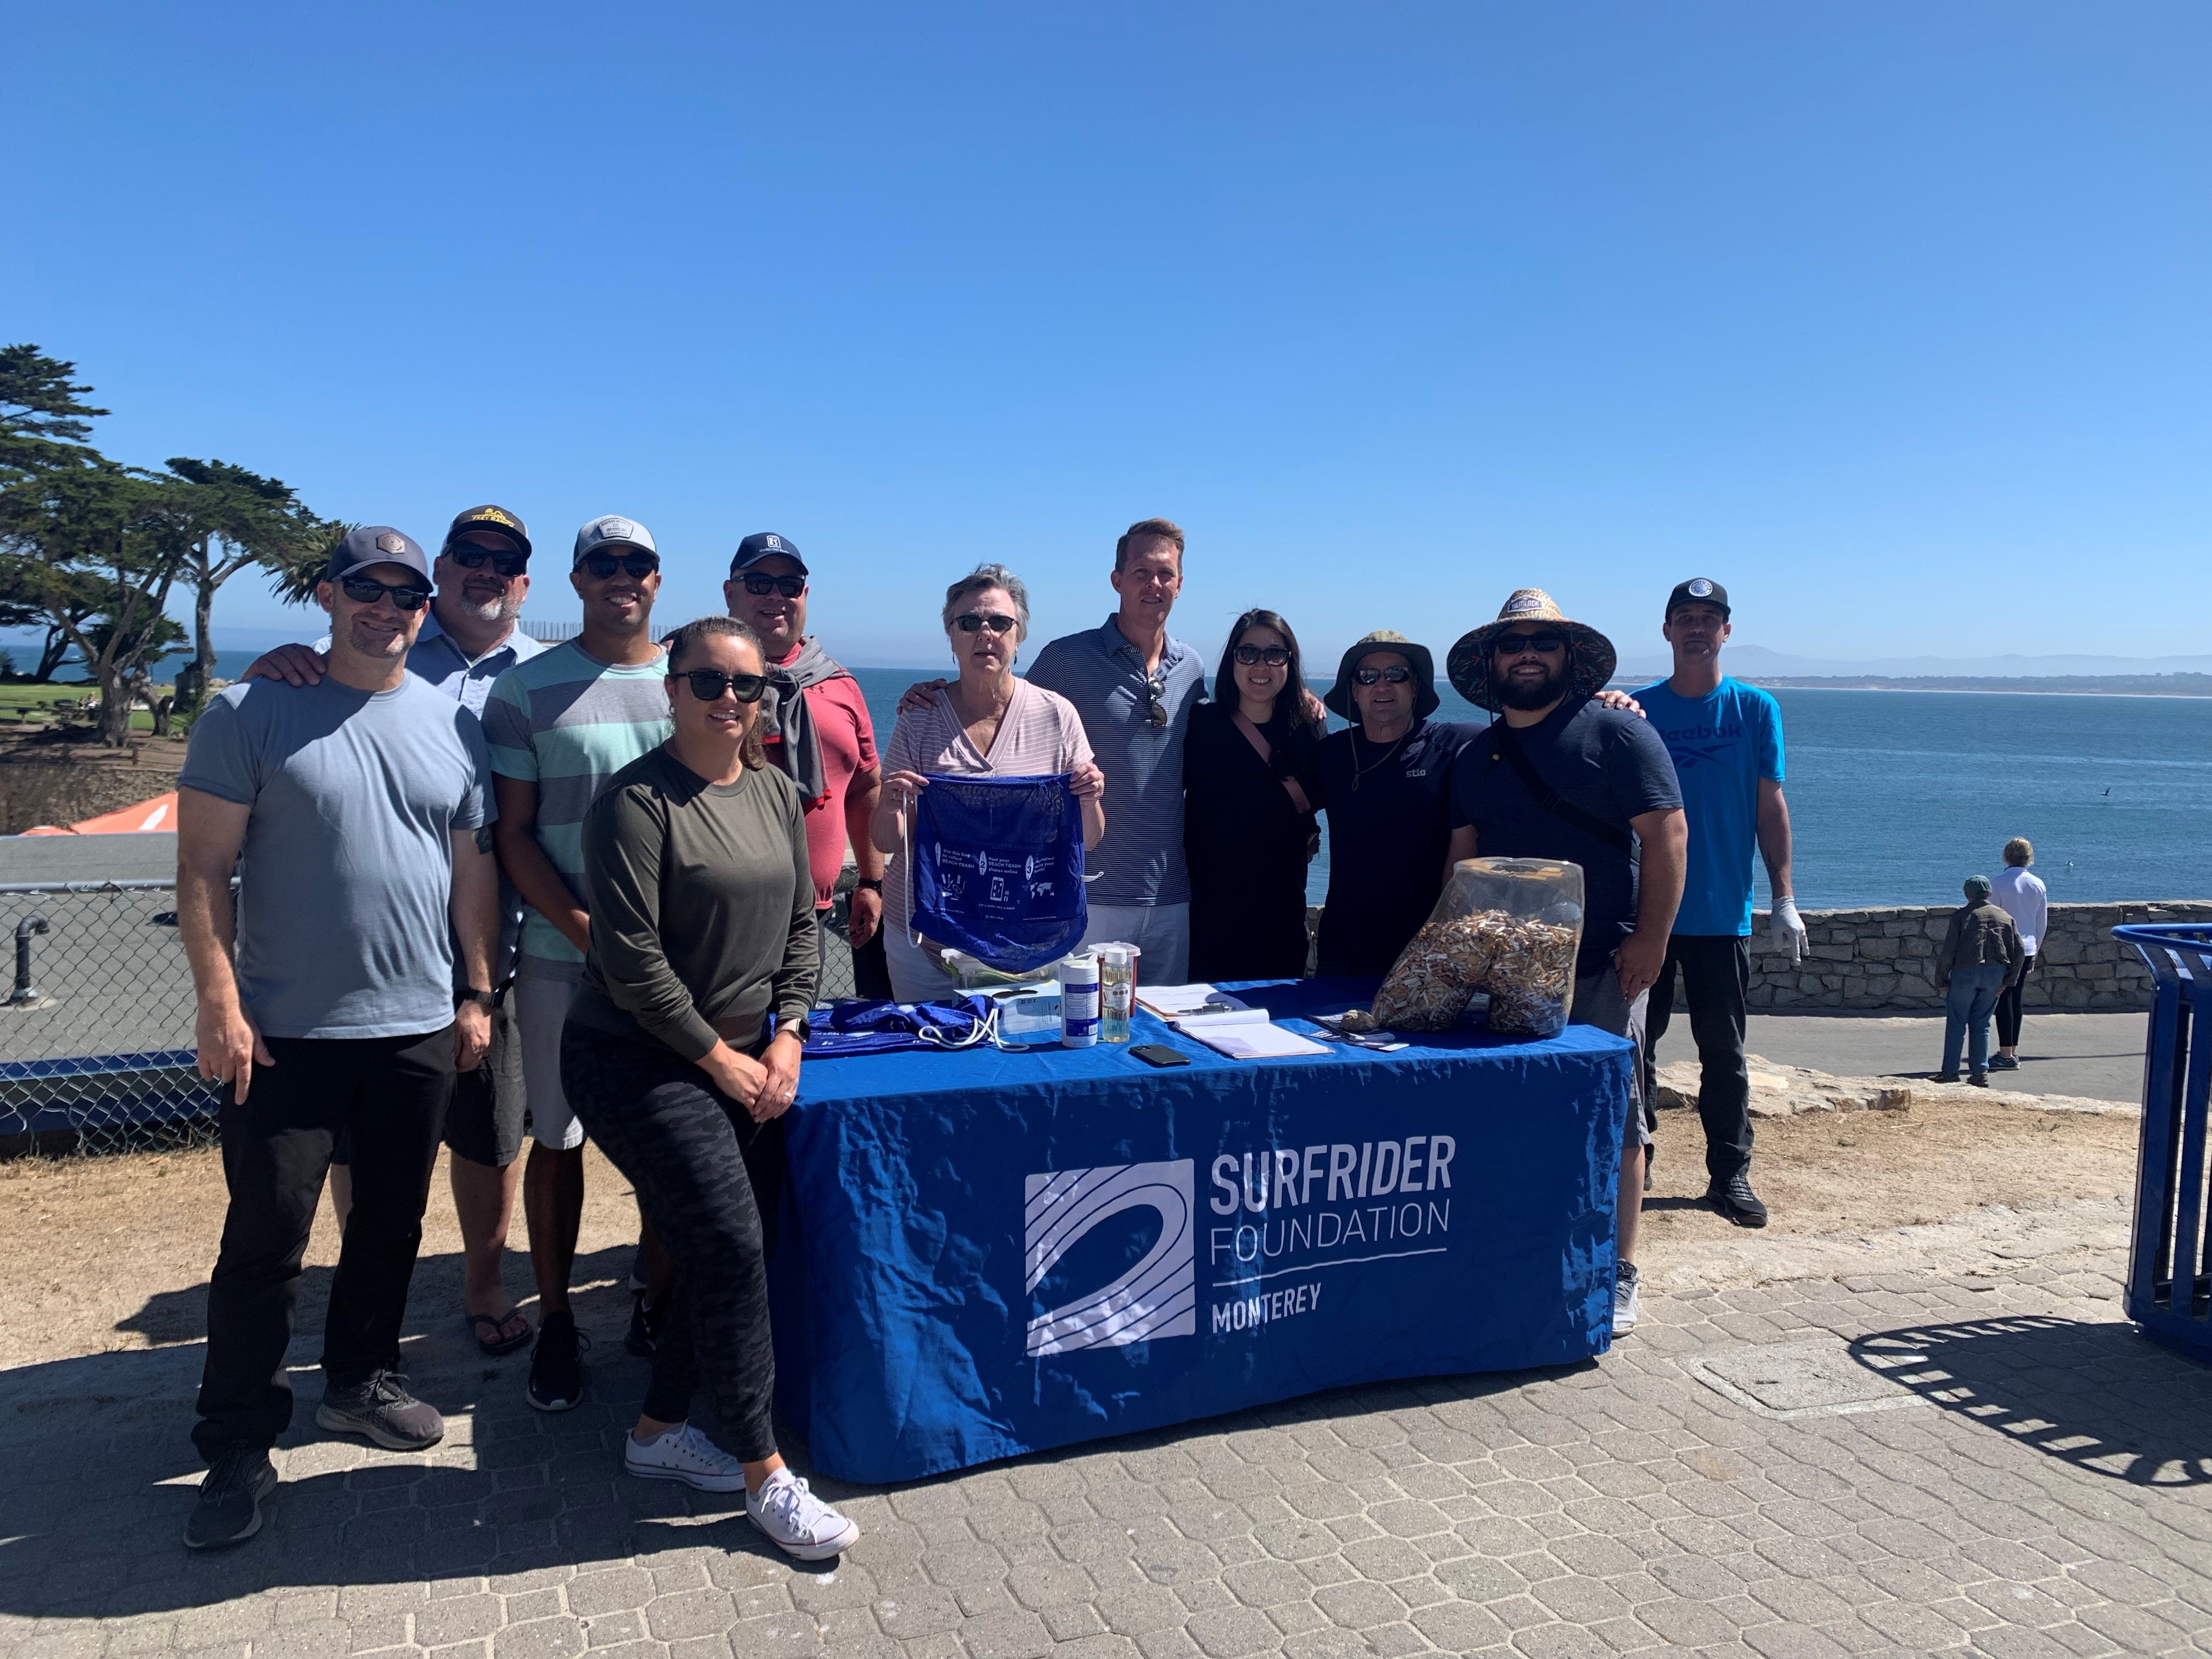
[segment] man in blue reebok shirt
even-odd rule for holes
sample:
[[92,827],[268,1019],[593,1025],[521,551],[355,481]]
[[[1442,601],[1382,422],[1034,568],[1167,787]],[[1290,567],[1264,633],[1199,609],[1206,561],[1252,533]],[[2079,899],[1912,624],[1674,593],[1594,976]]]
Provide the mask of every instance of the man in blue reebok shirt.
[[1718,656],[1732,629],[1728,596],[1720,584],[1700,576],[1675,586],[1667,604],[1663,632],[1674,654],[1672,677],[1635,694],[1674,760],[1687,817],[1687,871],[1683,895],[1659,978],[1651,988],[1646,1021],[1646,1068],[1670,1020],[1679,972],[1702,1067],[1698,1108],[1707,1142],[1708,1203],[1739,1226],[1764,1227],[1769,1216],[1747,1179],[1752,1146],[1746,1039],[1754,845],[1765,861],[1772,897],[1773,946],[1801,959],[1806,935],[1791,895],[1791,836],[1784,793],[1784,744],[1778,705],[1770,694],[1723,676]]

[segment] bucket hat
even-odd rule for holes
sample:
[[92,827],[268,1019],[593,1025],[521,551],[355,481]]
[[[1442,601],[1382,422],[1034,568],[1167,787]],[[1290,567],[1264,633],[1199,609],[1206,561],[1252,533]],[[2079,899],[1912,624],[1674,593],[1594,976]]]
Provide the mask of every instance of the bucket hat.
[[1325,707],[1342,718],[1357,725],[1360,717],[1352,699],[1352,675],[1361,658],[1384,650],[1403,655],[1411,665],[1417,688],[1413,710],[1414,718],[1420,719],[1435,711],[1440,701],[1435,689],[1435,672],[1432,656],[1428,647],[1412,641],[1394,630],[1382,629],[1368,633],[1346,650],[1340,660],[1334,684],[1323,700]]
[[1566,636],[1571,674],[1571,696],[1582,699],[1593,696],[1610,680],[1617,666],[1617,653],[1611,641],[1595,629],[1565,617],[1549,595],[1540,589],[1516,589],[1502,608],[1496,621],[1467,633],[1450,649],[1446,664],[1451,685],[1473,704],[1495,713],[1502,708],[1491,684],[1492,641],[1508,628],[1541,625],[1555,629]]

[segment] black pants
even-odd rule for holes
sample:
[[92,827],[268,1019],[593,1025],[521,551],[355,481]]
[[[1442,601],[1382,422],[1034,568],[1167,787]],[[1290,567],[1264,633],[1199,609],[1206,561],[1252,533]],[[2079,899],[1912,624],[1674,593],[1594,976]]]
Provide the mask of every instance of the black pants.
[[234,1445],[270,1448],[289,1426],[294,1401],[285,1365],[304,1255],[337,1136],[349,1134],[354,1199],[330,1296],[321,1364],[330,1386],[353,1388],[379,1370],[397,1368],[405,1308],[443,1117],[455,1074],[451,1026],[429,1034],[368,1039],[265,1039],[276,1064],[253,1070],[247,1100],[222,1107],[220,1132],[229,1205],[209,1294],[208,1340],[193,1443],[210,1463]]
[[2022,994],[2027,979],[2034,972],[2038,958],[2032,954],[2025,958],[2021,973],[2013,984],[2000,994],[1995,1011],[1998,1047],[2014,1048],[2019,1042],[2023,1018]]
[[1725,1181],[1749,1166],[1753,1145],[1746,1046],[1749,952],[1748,937],[1679,935],[1672,937],[1659,977],[1650,991],[1646,1017],[1645,1061],[1648,1085],[1657,1045],[1673,1015],[1678,969],[1702,1068],[1698,1106],[1705,1136],[1707,1171],[1714,1181]]
[[894,997],[888,966],[884,927],[879,924],[866,943],[852,952],[856,998],[888,1000]]
[[703,1379],[732,1453],[745,1462],[761,1461],[776,1452],[772,1421],[774,1367],[765,1267],[781,1188],[783,1140],[781,1121],[757,1125],[743,1107],[714,1090],[704,1073],[659,1042],[605,1033],[572,1021],[564,1027],[562,1050],[562,1089],[589,1135],[634,1186],[645,1215],[676,1265],[674,1284],[661,1325],[642,1413],[662,1422],[685,1421]]

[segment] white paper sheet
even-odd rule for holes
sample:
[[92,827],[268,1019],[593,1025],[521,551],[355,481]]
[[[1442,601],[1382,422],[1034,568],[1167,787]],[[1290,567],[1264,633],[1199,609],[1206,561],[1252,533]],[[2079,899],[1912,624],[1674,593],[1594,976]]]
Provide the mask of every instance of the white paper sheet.
[[1139,986],[1136,1001],[1149,1012],[1164,1018],[1188,1013],[1212,1001],[1224,1004],[1235,1010],[1249,1006],[1233,994],[1220,991],[1210,984],[1200,983],[1178,986]]

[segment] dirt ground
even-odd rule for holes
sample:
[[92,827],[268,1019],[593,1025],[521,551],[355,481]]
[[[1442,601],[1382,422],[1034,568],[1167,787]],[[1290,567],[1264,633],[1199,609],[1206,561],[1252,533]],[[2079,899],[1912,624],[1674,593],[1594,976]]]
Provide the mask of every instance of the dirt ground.
[[[1697,1269],[1720,1251],[1755,1261],[1766,1240],[1778,1263],[1793,1255],[1783,1241],[1847,1235],[1857,1239],[1983,1211],[2027,1212],[2121,1198],[2130,1188],[2138,1124],[2133,1117],[1964,1106],[1936,1110],[1805,1115],[1760,1122],[1753,1175],[1775,1219],[1763,1235],[1741,1232],[1698,1203],[1705,1184],[1701,1135],[1693,1112],[1662,1112],[1654,1189],[1646,1200],[1641,1256],[1647,1274],[1665,1278]],[[20,1160],[0,1166],[0,1261],[15,1265],[0,1309],[0,1369],[99,1352],[198,1341],[204,1333],[204,1278],[215,1257],[225,1203],[219,1154],[204,1152],[68,1161]],[[637,1222],[628,1185],[594,1149],[587,1151],[586,1200],[577,1289],[611,1284],[626,1266]],[[434,1179],[410,1327],[459,1307],[458,1238],[443,1160]],[[517,1206],[507,1285],[526,1308],[532,1307],[525,1222]],[[311,1267],[335,1263],[337,1236],[325,1204],[307,1256]],[[320,1322],[317,1297],[301,1305],[303,1331]]]

